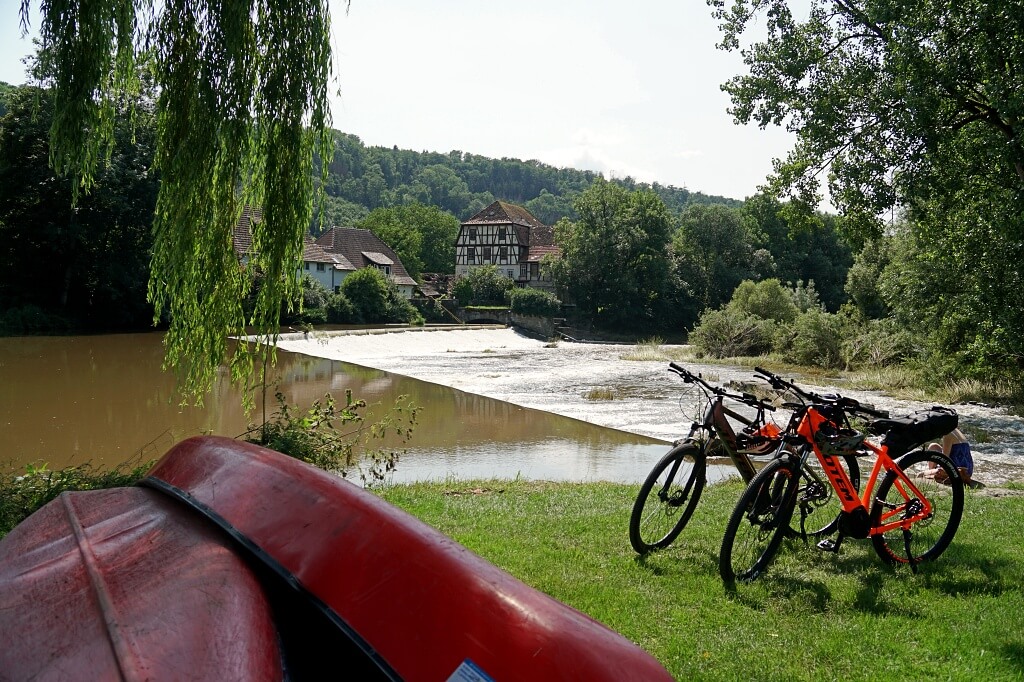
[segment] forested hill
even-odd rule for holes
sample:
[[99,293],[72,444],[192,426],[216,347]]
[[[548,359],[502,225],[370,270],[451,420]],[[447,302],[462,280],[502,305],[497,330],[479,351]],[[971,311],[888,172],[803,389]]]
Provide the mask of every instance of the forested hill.
[[[595,172],[550,166],[537,160],[495,159],[460,151],[440,152],[423,152],[375,146],[366,147],[357,136],[336,131],[336,151],[329,168],[327,225],[354,225],[375,208],[405,204],[413,201],[440,207],[463,221],[498,198],[524,206],[540,220],[550,225],[562,217],[576,218],[571,204],[576,195],[591,185],[598,176]],[[630,189],[649,188],[658,194],[672,213],[677,214],[690,204],[720,204],[739,207],[741,201],[659,184],[648,185],[626,178],[613,181]]]

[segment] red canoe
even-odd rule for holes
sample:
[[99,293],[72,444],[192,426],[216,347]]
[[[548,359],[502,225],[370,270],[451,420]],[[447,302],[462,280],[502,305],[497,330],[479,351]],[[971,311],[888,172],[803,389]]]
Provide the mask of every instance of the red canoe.
[[671,676],[645,651],[591,618],[526,585],[415,518],[342,479],[278,453],[230,439],[205,436],[184,441],[167,453],[139,488],[65,494],[39,511],[0,541],[0,676],[4,679],[251,680],[347,678],[361,680],[588,680],[672,680]]

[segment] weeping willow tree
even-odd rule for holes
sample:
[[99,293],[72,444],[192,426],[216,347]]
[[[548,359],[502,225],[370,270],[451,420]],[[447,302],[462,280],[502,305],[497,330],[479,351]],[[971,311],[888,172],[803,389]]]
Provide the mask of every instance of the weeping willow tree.
[[[148,296],[155,309],[155,321],[168,318],[165,366],[175,370],[184,398],[200,403],[223,363],[248,387],[261,380],[279,328],[280,310],[298,305],[303,236],[312,216],[315,194],[313,158],[330,150],[328,95],[330,72],[330,15],[326,0],[40,0],[40,63],[55,98],[50,161],[56,172],[76,177],[76,191],[89,191],[95,173],[112,149],[115,115],[138,94],[143,75],[152,79],[156,92],[157,142],[154,165],[161,179],[153,226],[154,240]],[[233,230],[245,205],[262,207],[262,219],[252,223],[252,256],[242,268],[233,250]],[[252,286],[250,269],[265,275],[252,314],[242,308]],[[229,345],[229,337],[248,333],[259,341]],[[30,0],[21,0],[22,30],[28,23]]]

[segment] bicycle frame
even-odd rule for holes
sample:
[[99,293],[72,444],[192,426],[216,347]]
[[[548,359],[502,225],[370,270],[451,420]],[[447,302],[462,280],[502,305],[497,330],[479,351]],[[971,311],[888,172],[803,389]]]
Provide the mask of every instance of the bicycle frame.
[[[814,434],[823,423],[831,421],[813,406],[808,406],[796,432],[806,440],[821,464],[831,485],[838,495],[846,514],[868,513],[879,474],[884,471],[894,473],[897,478],[895,485],[906,503],[883,513],[880,524],[869,526],[868,536],[883,534],[899,528],[907,530],[914,524],[931,516],[933,510],[929,500],[888,454],[886,446],[880,447],[866,440],[862,445],[876,455],[876,460],[862,495],[858,496],[855,488],[843,468],[838,464],[838,456],[824,454],[814,439]],[[917,508],[912,508],[907,514],[907,506],[916,500]],[[899,520],[894,522],[888,521],[899,514]]]

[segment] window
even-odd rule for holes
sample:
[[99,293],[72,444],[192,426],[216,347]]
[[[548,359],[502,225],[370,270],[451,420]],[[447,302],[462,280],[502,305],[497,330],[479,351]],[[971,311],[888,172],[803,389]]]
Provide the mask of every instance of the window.
[[528,263],[520,263],[520,273],[519,277],[524,280],[528,278]]
[[539,263],[534,262],[529,264],[530,266],[530,279],[539,279]]
[[498,241],[502,242],[506,241],[507,237],[507,227],[500,227],[498,235]]
[[310,262],[306,261],[308,262],[304,262],[304,269],[308,271],[309,269],[310,271]]
[[467,252],[467,263],[476,263],[476,247],[468,247]]
[[510,270],[507,270],[507,274],[510,279],[513,279],[514,277],[514,272],[512,269],[508,269]]
[[491,247],[485,246],[482,251],[482,262],[487,263],[491,262]]
[[324,263],[317,263],[317,271],[321,272],[325,271],[326,267]]
[[499,253],[500,257],[503,261],[507,260],[508,256],[508,246],[501,246],[499,249]]
[[477,228],[469,228],[469,232],[468,241],[475,243],[477,240]]

